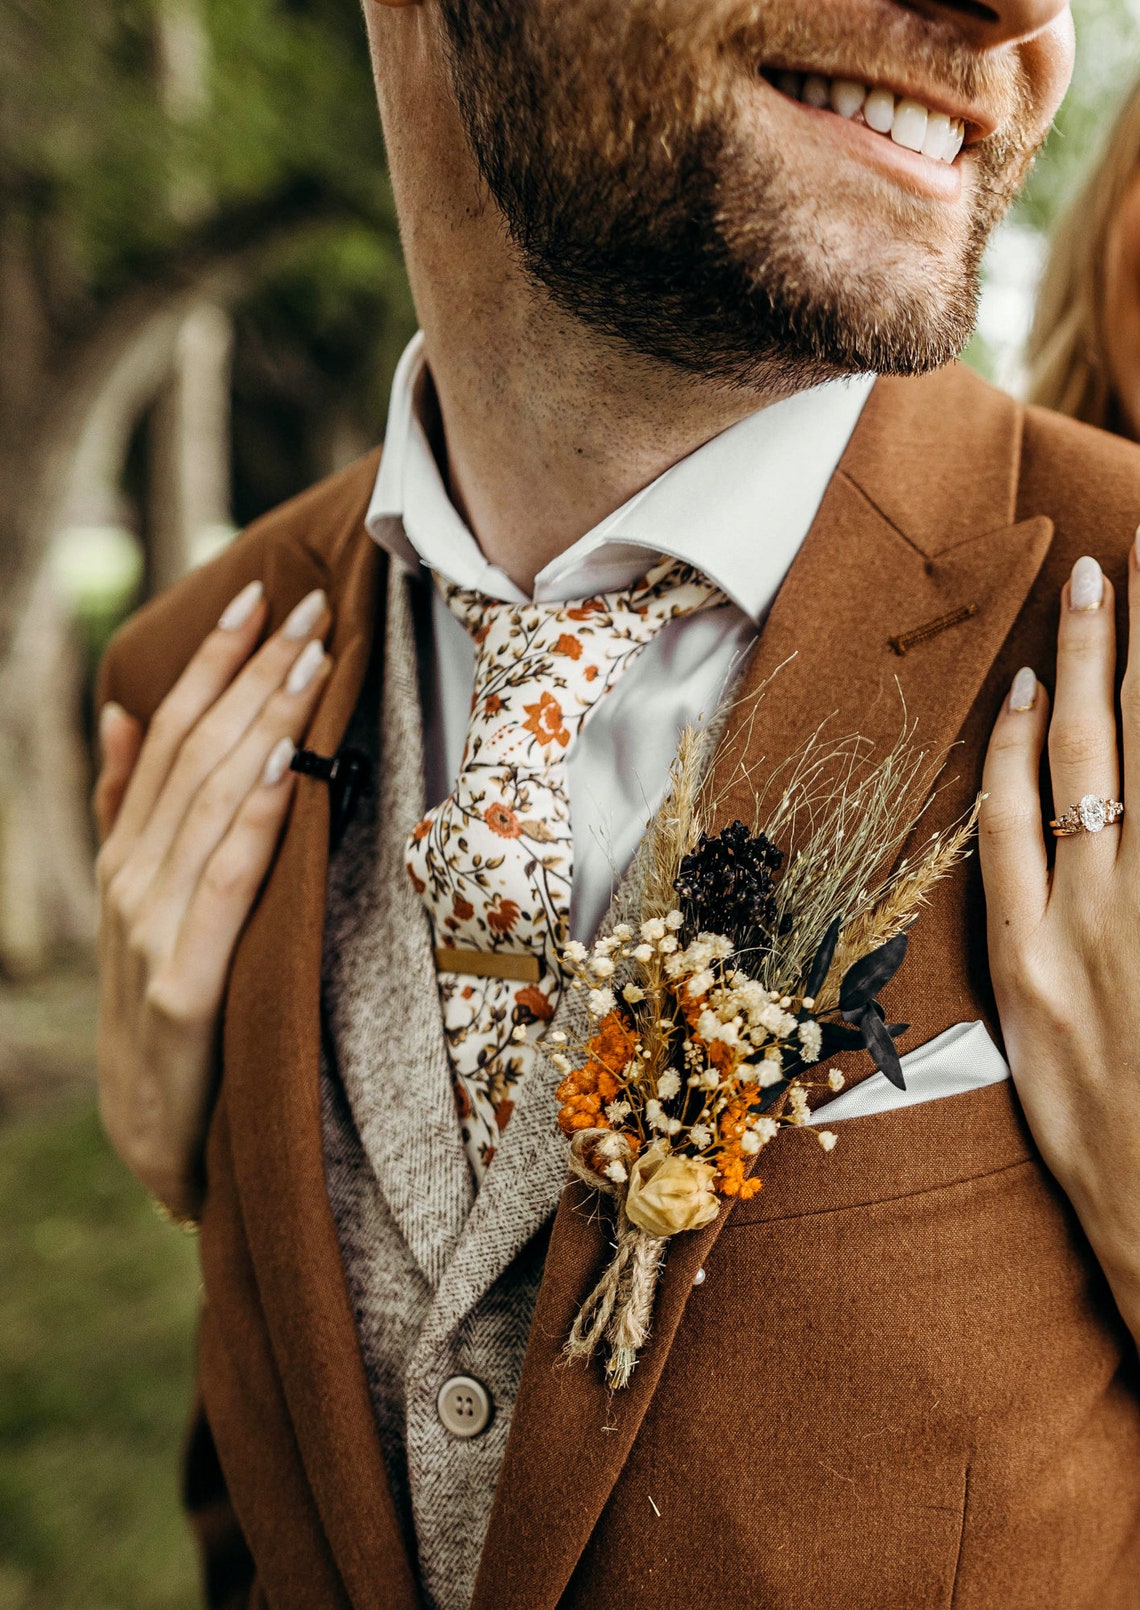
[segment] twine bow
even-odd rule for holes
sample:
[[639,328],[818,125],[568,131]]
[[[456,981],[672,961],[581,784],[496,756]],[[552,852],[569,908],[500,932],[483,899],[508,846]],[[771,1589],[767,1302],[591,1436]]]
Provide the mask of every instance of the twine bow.
[[612,1391],[627,1387],[649,1334],[655,1296],[667,1239],[654,1236],[631,1222],[626,1212],[627,1182],[619,1183],[599,1175],[587,1160],[592,1149],[604,1136],[614,1145],[621,1144],[615,1159],[623,1164],[628,1175],[635,1156],[623,1138],[608,1130],[592,1129],[578,1132],[571,1144],[568,1163],[573,1176],[614,1199],[617,1204],[615,1253],[606,1270],[580,1310],[563,1351],[568,1360],[592,1361],[604,1344],[607,1349],[605,1376]]

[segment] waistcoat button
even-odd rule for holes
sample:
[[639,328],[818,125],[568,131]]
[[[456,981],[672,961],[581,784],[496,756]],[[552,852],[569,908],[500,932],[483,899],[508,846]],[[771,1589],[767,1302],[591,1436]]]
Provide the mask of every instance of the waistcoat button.
[[482,1383],[472,1377],[456,1376],[445,1382],[437,1398],[437,1412],[442,1425],[452,1436],[462,1439],[472,1438],[482,1433],[490,1423],[493,1412],[493,1403],[489,1393]]

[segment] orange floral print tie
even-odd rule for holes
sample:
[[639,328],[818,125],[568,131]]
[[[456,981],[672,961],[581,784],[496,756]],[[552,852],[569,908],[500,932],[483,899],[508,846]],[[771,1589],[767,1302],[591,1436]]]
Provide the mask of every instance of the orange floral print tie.
[[570,747],[604,694],[667,621],[725,603],[722,593],[690,566],[663,559],[633,588],[556,606],[498,602],[435,578],[450,608],[470,632],[477,648],[473,703],[460,775],[454,792],[415,827],[408,844],[408,872],[430,915],[436,951],[480,952],[480,961],[532,974],[523,980],[438,969],[443,1017],[465,1147],[477,1182],[481,1181],[514,1106],[517,1090],[535,1057],[535,1041],[554,1014],[564,985],[558,952],[567,939],[574,860],[566,763]]

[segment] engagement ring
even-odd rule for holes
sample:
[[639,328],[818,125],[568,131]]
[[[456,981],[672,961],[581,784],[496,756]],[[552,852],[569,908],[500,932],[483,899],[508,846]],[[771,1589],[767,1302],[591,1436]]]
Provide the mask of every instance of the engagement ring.
[[1056,837],[1071,836],[1082,833],[1095,834],[1120,820],[1125,812],[1122,801],[1104,799],[1088,794],[1059,817],[1050,821],[1050,825]]

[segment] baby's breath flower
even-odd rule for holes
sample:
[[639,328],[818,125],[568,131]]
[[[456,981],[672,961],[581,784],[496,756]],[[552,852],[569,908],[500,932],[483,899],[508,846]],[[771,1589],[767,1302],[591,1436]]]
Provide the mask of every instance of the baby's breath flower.
[[670,1136],[674,1136],[680,1132],[683,1126],[681,1120],[677,1118],[671,1118],[667,1120],[666,1131]]
[[619,1124],[628,1117],[632,1109],[630,1102],[623,1100],[617,1100],[608,1104],[605,1110],[607,1118],[614,1124]]
[[791,1088],[789,1094],[789,1105],[791,1117],[791,1121],[794,1126],[800,1126],[808,1123],[810,1116],[806,1091],[801,1085],[795,1084]]
[[564,1054],[560,1052],[554,1052],[549,1055],[549,1060],[556,1071],[565,1076],[572,1071],[572,1064],[569,1058]]
[[566,1043],[567,1037],[565,1033],[560,1031],[554,1031],[549,1035],[549,1039],[552,1043],[560,1045]]
[[703,1148],[707,1147],[712,1143],[713,1133],[710,1127],[705,1124],[699,1123],[691,1126],[690,1131],[690,1137],[693,1143],[699,1147]]
[[598,955],[593,958],[591,964],[593,973],[597,978],[602,979],[611,977],[615,970],[615,965],[612,959],[607,955]]
[[631,982],[623,986],[621,993],[624,1000],[631,1005],[639,1004],[645,1000],[645,991],[639,986]]
[[596,1018],[603,1018],[616,1009],[616,999],[612,990],[608,988],[596,988],[589,991],[587,1002],[589,1013]]
[[655,953],[652,946],[648,944],[641,944],[634,949],[632,953],[633,959],[644,964],[650,962],[653,958]]
[[650,1098],[646,1103],[645,1110],[646,1116],[651,1122],[661,1116],[662,1109],[660,1101],[656,1098]]
[[581,964],[585,962],[587,955],[586,947],[582,942],[575,940],[567,943],[564,948],[563,953],[565,959],[572,964]]
[[798,1034],[803,1058],[805,1062],[812,1063],[816,1062],[819,1058],[822,1046],[822,1031],[819,1023],[812,1018],[799,1024]]
[[678,942],[675,936],[671,934],[666,934],[658,943],[658,949],[661,954],[667,955],[678,951]]
[[741,1150],[747,1155],[754,1155],[761,1150],[761,1141],[754,1131],[747,1131],[740,1140]]
[[830,1152],[835,1146],[839,1137],[833,1132],[821,1130],[815,1132],[817,1140],[825,1152]]
[[757,1067],[757,1081],[762,1088],[767,1088],[780,1082],[783,1077],[782,1065],[778,1060],[766,1058]]
[[830,1089],[835,1092],[841,1091],[845,1084],[845,1078],[841,1071],[833,1067],[829,1072],[827,1078],[827,1082]]
[[752,1123],[752,1130],[758,1137],[762,1144],[766,1144],[775,1138],[779,1127],[776,1121],[765,1115],[755,1117]]
[[677,1095],[681,1088],[681,1082],[679,1074],[673,1069],[667,1069],[660,1077],[657,1084],[658,1097],[664,1100],[668,1100]]
[[615,926],[613,933],[613,938],[620,943],[625,943],[631,940],[633,936],[633,932],[630,926],[624,922]]
[[623,1142],[620,1136],[613,1134],[606,1134],[597,1144],[597,1152],[601,1155],[608,1158],[620,1157],[623,1147]]
[[682,914],[679,910],[675,908],[666,914],[665,921],[666,927],[672,931],[679,930],[683,925],[684,919]]
[[640,932],[642,939],[650,943],[655,943],[663,939],[666,933],[666,926],[664,920],[658,917],[646,919],[641,925]]
[[710,970],[706,969],[692,975],[686,983],[686,994],[692,998],[696,998],[709,993],[716,981],[715,976]]
[[620,942],[615,936],[606,936],[596,940],[593,949],[594,958],[608,957],[618,946]]
[[628,1173],[623,1163],[617,1159],[608,1164],[604,1172],[607,1177],[618,1184],[624,1183],[628,1178]]

